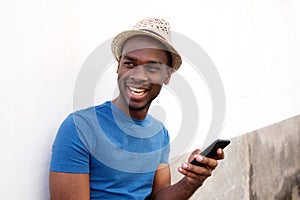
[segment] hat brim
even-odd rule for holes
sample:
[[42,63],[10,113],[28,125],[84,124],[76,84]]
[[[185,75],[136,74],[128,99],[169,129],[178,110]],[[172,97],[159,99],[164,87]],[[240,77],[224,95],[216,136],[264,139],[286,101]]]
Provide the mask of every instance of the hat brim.
[[164,44],[167,49],[171,54],[172,58],[172,65],[171,67],[175,70],[177,70],[180,66],[182,64],[182,60],[181,57],[174,47],[165,40],[158,36],[150,32],[145,31],[141,30],[130,30],[122,32],[115,37],[112,42],[111,47],[112,51],[114,55],[117,60],[120,58],[122,52],[122,48],[126,40],[134,36],[140,35],[144,35],[149,36],[159,41],[163,44]]

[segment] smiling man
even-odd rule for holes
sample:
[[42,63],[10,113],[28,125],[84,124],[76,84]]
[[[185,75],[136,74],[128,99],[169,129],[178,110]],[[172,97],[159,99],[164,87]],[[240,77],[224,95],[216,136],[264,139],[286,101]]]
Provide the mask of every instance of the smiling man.
[[[115,99],[93,107],[74,112],[63,122],[58,132],[53,146],[50,170],[50,194],[52,200],[119,199],[188,199],[203,183],[211,174],[217,165],[217,160],[224,158],[223,150],[218,149],[216,158],[210,159],[199,155],[199,150],[195,150],[189,158],[188,162],[182,164],[177,170],[185,176],[178,183],[171,185],[171,178],[168,160],[170,148],[168,132],[162,123],[153,118],[148,112],[151,103],[159,94],[163,85],[169,83],[171,76],[181,65],[181,57],[171,44],[171,37],[168,23],[161,19],[148,19],[138,22],[132,30],[122,32],[115,37],[112,44],[112,51],[118,61],[117,73],[118,77],[119,96]],[[189,163],[194,158],[204,165],[196,166]]]
[[161,90],[163,83],[167,84],[169,81],[173,70],[168,66],[171,61],[171,56],[164,49],[165,47],[158,41],[147,36],[139,35],[141,36],[134,36],[126,41],[123,47],[121,56],[118,62],[118,83],[120,94],[113,102],[124,112],[136,119],[144,119],[148,111],[151,102],[157,97]]

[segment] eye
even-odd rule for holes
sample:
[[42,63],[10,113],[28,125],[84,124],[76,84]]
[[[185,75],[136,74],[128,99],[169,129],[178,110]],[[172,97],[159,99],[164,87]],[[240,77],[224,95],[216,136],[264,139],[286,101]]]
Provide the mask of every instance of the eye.
[[127,61],[122,64],[126,67],[127,67],[131,68],[135,66],[133,62],[129,62]]
[[149,64],[145,65],[145,69],[152,72],[160,71],[161,69],[160,64],[158,64],[154,63],[156,64]]

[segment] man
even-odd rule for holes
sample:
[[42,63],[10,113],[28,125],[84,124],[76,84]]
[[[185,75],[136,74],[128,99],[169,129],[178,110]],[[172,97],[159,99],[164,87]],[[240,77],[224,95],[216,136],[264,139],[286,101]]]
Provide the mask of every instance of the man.
[[[119,96],[112,101],[105,102],[101,105],[74,112],[62,123],[53,146],[50,173],[50,191],[51,199],[56,200],[66,199],[71,200],[102,199],[188,199],[203,183],[206,178],[210,176],[217,165],[217,160],[224,158],[223,150],[218,149],[216,159],[210,159],[199,155],[200,151],[196,150],[191,154],[189,161],[181,165],[177,170],[185,176],[177,183],[171,186],[170,179],[170,170],[168,165],[169,147],[169,136],[167,131],[161,123],[147,114],[152,101],[157,97],[161,90],[163,84],[168,84],[172,74],[181,66],[181,58],[171,44],[169,24],[161,19],[146,19],[137,23],[133,30],[123,32],[116,36],[112,43],[112,51],[118,61],[118,78]],[[188,163],[195,158],[198,162],[203,163],[202,167]]]

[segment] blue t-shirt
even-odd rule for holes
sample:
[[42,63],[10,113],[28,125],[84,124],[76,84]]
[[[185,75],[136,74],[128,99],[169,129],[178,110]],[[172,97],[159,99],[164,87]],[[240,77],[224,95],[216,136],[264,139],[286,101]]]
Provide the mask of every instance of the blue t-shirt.
[[67,117],[60,127],[52,148],[52,158],[50,167],[50,171],[72,173],[85,173],[90,175],[90,199],[143,199],[151,193],[155,171],[160,163],[168,163],[169,149],[169,135],[162,123],[153,118],[148,114],[144,120],[136,120],[131,118],[121,111],[110,101],[101,105],[78,111],[73,113]]

